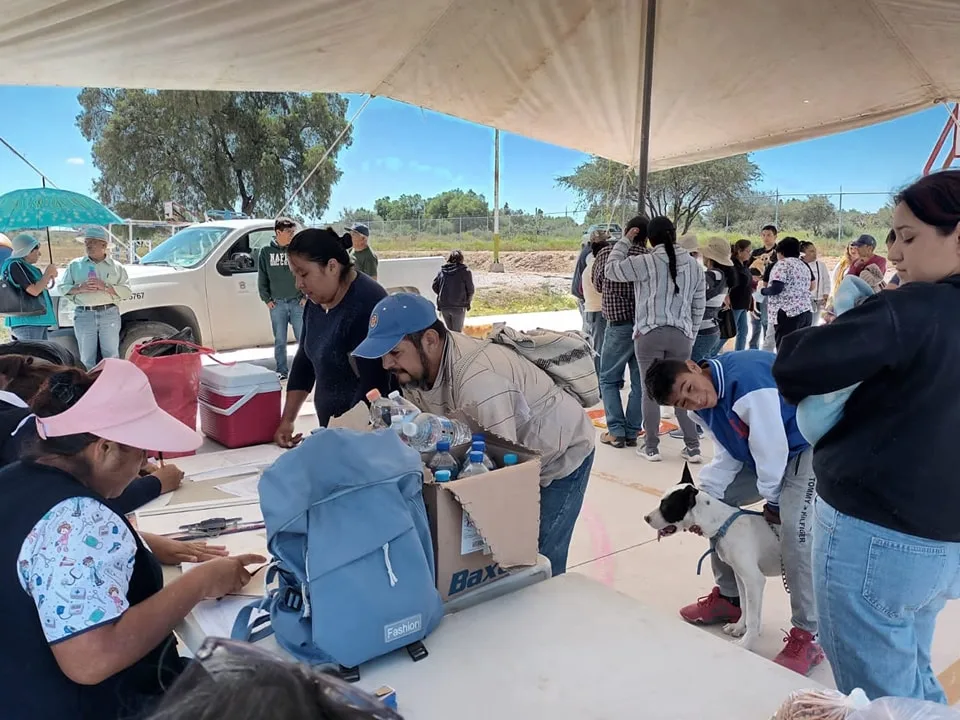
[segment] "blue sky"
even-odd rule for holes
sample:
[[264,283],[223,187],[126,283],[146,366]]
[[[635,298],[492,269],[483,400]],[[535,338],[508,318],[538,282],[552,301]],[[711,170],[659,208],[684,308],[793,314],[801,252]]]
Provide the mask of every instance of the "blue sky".
[[[453,118],[380,98],[372,100],[355,125],[352,146],[340,153],[339,164],[345,175],[334,188],[328,218],[336,218],[343,207],[372,207],[377,197],[418,193],[426,197],[454,187],[477,190],[492,201],[493,175],[493,130]],[[753,158],[764,174],[757,188],[785,193],[836,193],[842,185],[845,192],[889,193],[917,176],[948,116],[941,106],[917,114],[864,129],[753,153]],[[61,187],[89,194],[96,171],[90,160],[90,148],[74,124],[79,109],[74,88],[0,87],[0,134]],[[586,156],[577,152],[504,133],[501,137],[501,201],[529,211],[537,207],[553,214],[576,210],[576,198],[555,186],[554,177],[571,172]],[[4,148],[0,146],[0,192],[40,184],[36,175]],[[886,202],[886,194],[845,198],[844,206],[872,210]],[[350,95],[350,115],[358,108],[364,98]]]

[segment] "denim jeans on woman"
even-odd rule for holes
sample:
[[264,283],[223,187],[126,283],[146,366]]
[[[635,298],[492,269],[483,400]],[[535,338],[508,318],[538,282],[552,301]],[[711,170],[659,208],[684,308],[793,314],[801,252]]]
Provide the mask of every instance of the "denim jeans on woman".
[[818,497],[815,506],[816,529],[813,540],[813,572],[821,643],[832,668],[838,689],[845,694],[860,686],[871,699],[886,696],[905,697],[945,703],[947,698],[931,667],[931,647],[937,616],[948,600],[960,598],[960,543],[939,542],[902,533],[843,514]]
[[581,509],[584,496],[594,461],[595,451],[591,451],[578,468],[568,476],[553,481],[546,487],[542,487],[540,493],[540,509],[539,552],[550,560],[554,577],[565,573],[569,548],[575,525]]
[[600,360],[605,334],[607,322],[601,312],[585,312],[584,317],[585,327],[595,354],[594,359],[596,371],[599,379],[600,369]]
[[37,325],[20,325],[10,328],[11,334],[15,340],[22,342],[33,341],[40,341],[47,340],[48,336],[48,327]]
[[[634,347],[632,322],[608,324],[605,330],[600,362],[600,390],[603,402],[608,431],[612,437],[636,438],[643,426],[643,383]],[[625,413],[620,391],[625,371],[629,367],[630,374],[630,390]]]
[[77,308],[74,315],[74,330],[82,363],[90,371],[98,362],[98,353],[103,359],[119,357],[121,321],[119,308],[113,305],[100,309]]
[[750,332],[749,311],[745,309],[733,310],[733,313],[737,331],[735,343],[735,351],[741,351],[746,349],[748,338]]
[[285,375],[289,374],[287,353],[288,327],[292,326],[296,341],[299,343],[303,324],[303,306],[299,299],[285,299],[274,301],[274,307],[269,311],[273,330],[276,367],[277,374]]

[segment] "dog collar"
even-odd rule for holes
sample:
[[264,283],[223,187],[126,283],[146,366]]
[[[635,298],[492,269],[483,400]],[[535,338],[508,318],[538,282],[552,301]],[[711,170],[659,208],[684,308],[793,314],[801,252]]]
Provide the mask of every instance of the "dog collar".
[[741,509],[739,509],[734,513],[723,523],[715,534],[709,538],[710,547],[699,559],[697,565],[697,576],[701,574],[703,561],[712,554],[716,553],[716,545],[725,535],[734,522],[741,516],[746,515],[763,516],[763,512]]

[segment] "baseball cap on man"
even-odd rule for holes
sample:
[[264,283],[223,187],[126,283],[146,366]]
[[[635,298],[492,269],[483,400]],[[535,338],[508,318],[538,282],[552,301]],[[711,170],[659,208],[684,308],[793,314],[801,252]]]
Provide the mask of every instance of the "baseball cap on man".
[[346,231],[356,232],[364,236],[369,237],[370,233],[368,226],[362,223],[355,223],[348,227]]
[[366,359],[379,359],[394,350],[407,335],[425,330],[437,321],[436,309],[430,301],[420,295],[409,293],[398,293],[382,300],[375,308],[370,317],[367,338],[351,353],[355,356]]
[[87,433],[108,440],[138,449],[162,452],[189,452],[197,449],[203,442],[202,436],[159,408],[147,377],[142,370],[128,360],[106,359],[93,369],[92,374],[99,373],[94,382],[72,406],[60,414],[36,419],[38,434],[44,439]]
[[872,235],[866,234],[861,234],[856,240],[851,243],[852,246],[857,247],[862,247],[866,246],[871,247],[876,247],[877,243],[876,239]]
[[91,226],[81,230],[77,237],[78,241],[83,242],[89,239],[100,240],[106,243],[109,243],[109,238],[105,229],[98,226]]

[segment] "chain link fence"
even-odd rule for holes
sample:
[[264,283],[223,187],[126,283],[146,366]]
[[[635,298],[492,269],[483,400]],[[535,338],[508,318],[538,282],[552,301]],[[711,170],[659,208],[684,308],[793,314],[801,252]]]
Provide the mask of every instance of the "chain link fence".
[[[385,220],[378,218],[353,218],[350,222],[361,222],[367,225],[375,238],[414,240],[428,238],[453,241],[474,240],[493,240],[493,215],[483,217],[421,218],[406,220]],[[502,238],[538,237],[558,239],[573,239],[582,236],[585,227],[571,214],[565,213],[541,213],[543,214],[501,215],[499,221],[499,230]]]

